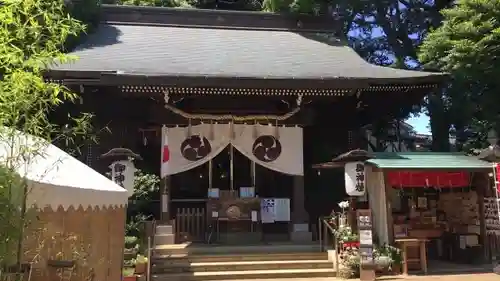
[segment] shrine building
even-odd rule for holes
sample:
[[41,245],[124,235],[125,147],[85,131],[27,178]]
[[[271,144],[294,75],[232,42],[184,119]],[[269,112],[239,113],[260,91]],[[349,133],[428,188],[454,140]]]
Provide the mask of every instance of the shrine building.
[[94,126],[98,128],[108,127],[111,132],[101,131],[98,144],[88,144],[83,151],[82,161],[102,173],[108,172],[108,165],[98,157],[113,148],[128,148],[144,158],[135,165],[144,172],[156,174],[162,178],[161,188],[151,205],[151,212],[163,225],[174,224],[175,236],[164,243],[205,242],[210,232],[210,238],[219,243],[240,244],[268,241],[312,241],[319,216],[329,214],[341,198],[345,196],[343,170],[323,175],[312,169],[313,164],[327,161],[348,150],[367,147],[360,128],[375,121],[391,122],[404,116],[428,94],[439,89],[446,78],[446,74],[396,69],[369,64],[347,45],[341,33],[341,23],[330,18],[251,12],[118,6],[102,5],[101,24],[71,54],[79,58],[76,62],[54,66],[47,74],[48,78],[59,82],[81,94],[80,102],[67,108],[71,110],[95,113]]

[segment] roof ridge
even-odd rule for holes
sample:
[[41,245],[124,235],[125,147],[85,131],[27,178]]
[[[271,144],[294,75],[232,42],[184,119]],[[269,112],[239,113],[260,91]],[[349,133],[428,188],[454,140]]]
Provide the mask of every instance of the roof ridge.
[[256,12],[248,11],[234,11],[180,8],[154,7],[115,5],[109,5],[103,4],[101,7],[101,21],[107,23],[137,25],[190,27],[211,28],[246,29],[288,31],[299,31],[304,32],[309,31],[333,33],[339,37],[341,33],[340,23],[331,17],[321,16],[314,16],[301,14]]

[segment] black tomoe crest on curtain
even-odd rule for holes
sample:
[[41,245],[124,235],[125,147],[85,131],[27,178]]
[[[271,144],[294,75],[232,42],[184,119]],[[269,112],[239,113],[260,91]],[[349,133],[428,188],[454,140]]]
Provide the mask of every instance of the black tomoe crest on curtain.
[[191,135],[182,142],[180,148],[182,156],[186,159],[190,161],[196,161],[202,159],[208,155],[211,151],[211,145],[208,139],[202,136],[198,135]]
[[254,142],[252,147],[252,151],[255,157],[259,160],[265,162],[271,162],[277,159],[281,155],[282,149],[281,144],[277,138],[271,135],[262,135],[257,138]]

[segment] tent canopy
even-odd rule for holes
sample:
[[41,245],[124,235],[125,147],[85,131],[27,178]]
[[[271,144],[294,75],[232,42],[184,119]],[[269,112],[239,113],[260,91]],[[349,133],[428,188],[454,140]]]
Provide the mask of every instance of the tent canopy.
[[35,205],[40,208],[51,207],[54,211],[61,206],[66,209],[72,206],[76,209],[80,206],[86,207],[110,207],[127,205],[128,195],[126,190],[57,147],[40,138],[7,129],[4,129],[0,136],[0,164],[12,169],[27,180],[28,192],[26,200],[29,207]]

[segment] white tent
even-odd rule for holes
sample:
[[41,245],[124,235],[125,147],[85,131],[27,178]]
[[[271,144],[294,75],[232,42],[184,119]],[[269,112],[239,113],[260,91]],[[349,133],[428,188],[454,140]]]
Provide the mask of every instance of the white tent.
[[71,206],[75,208],[81,207],[111,207],[126,206],[128,199],[128,194],[126,190],[107,178],[55,146],[42,139],[16,131],[4,129],[0,138],[0,164],[14,169],[19,175],[27,180],[28,190],[26,201],[28,208],[35,205],[39,208],[43,209],[50,206],[54,211],[61,206],[66,210]]

